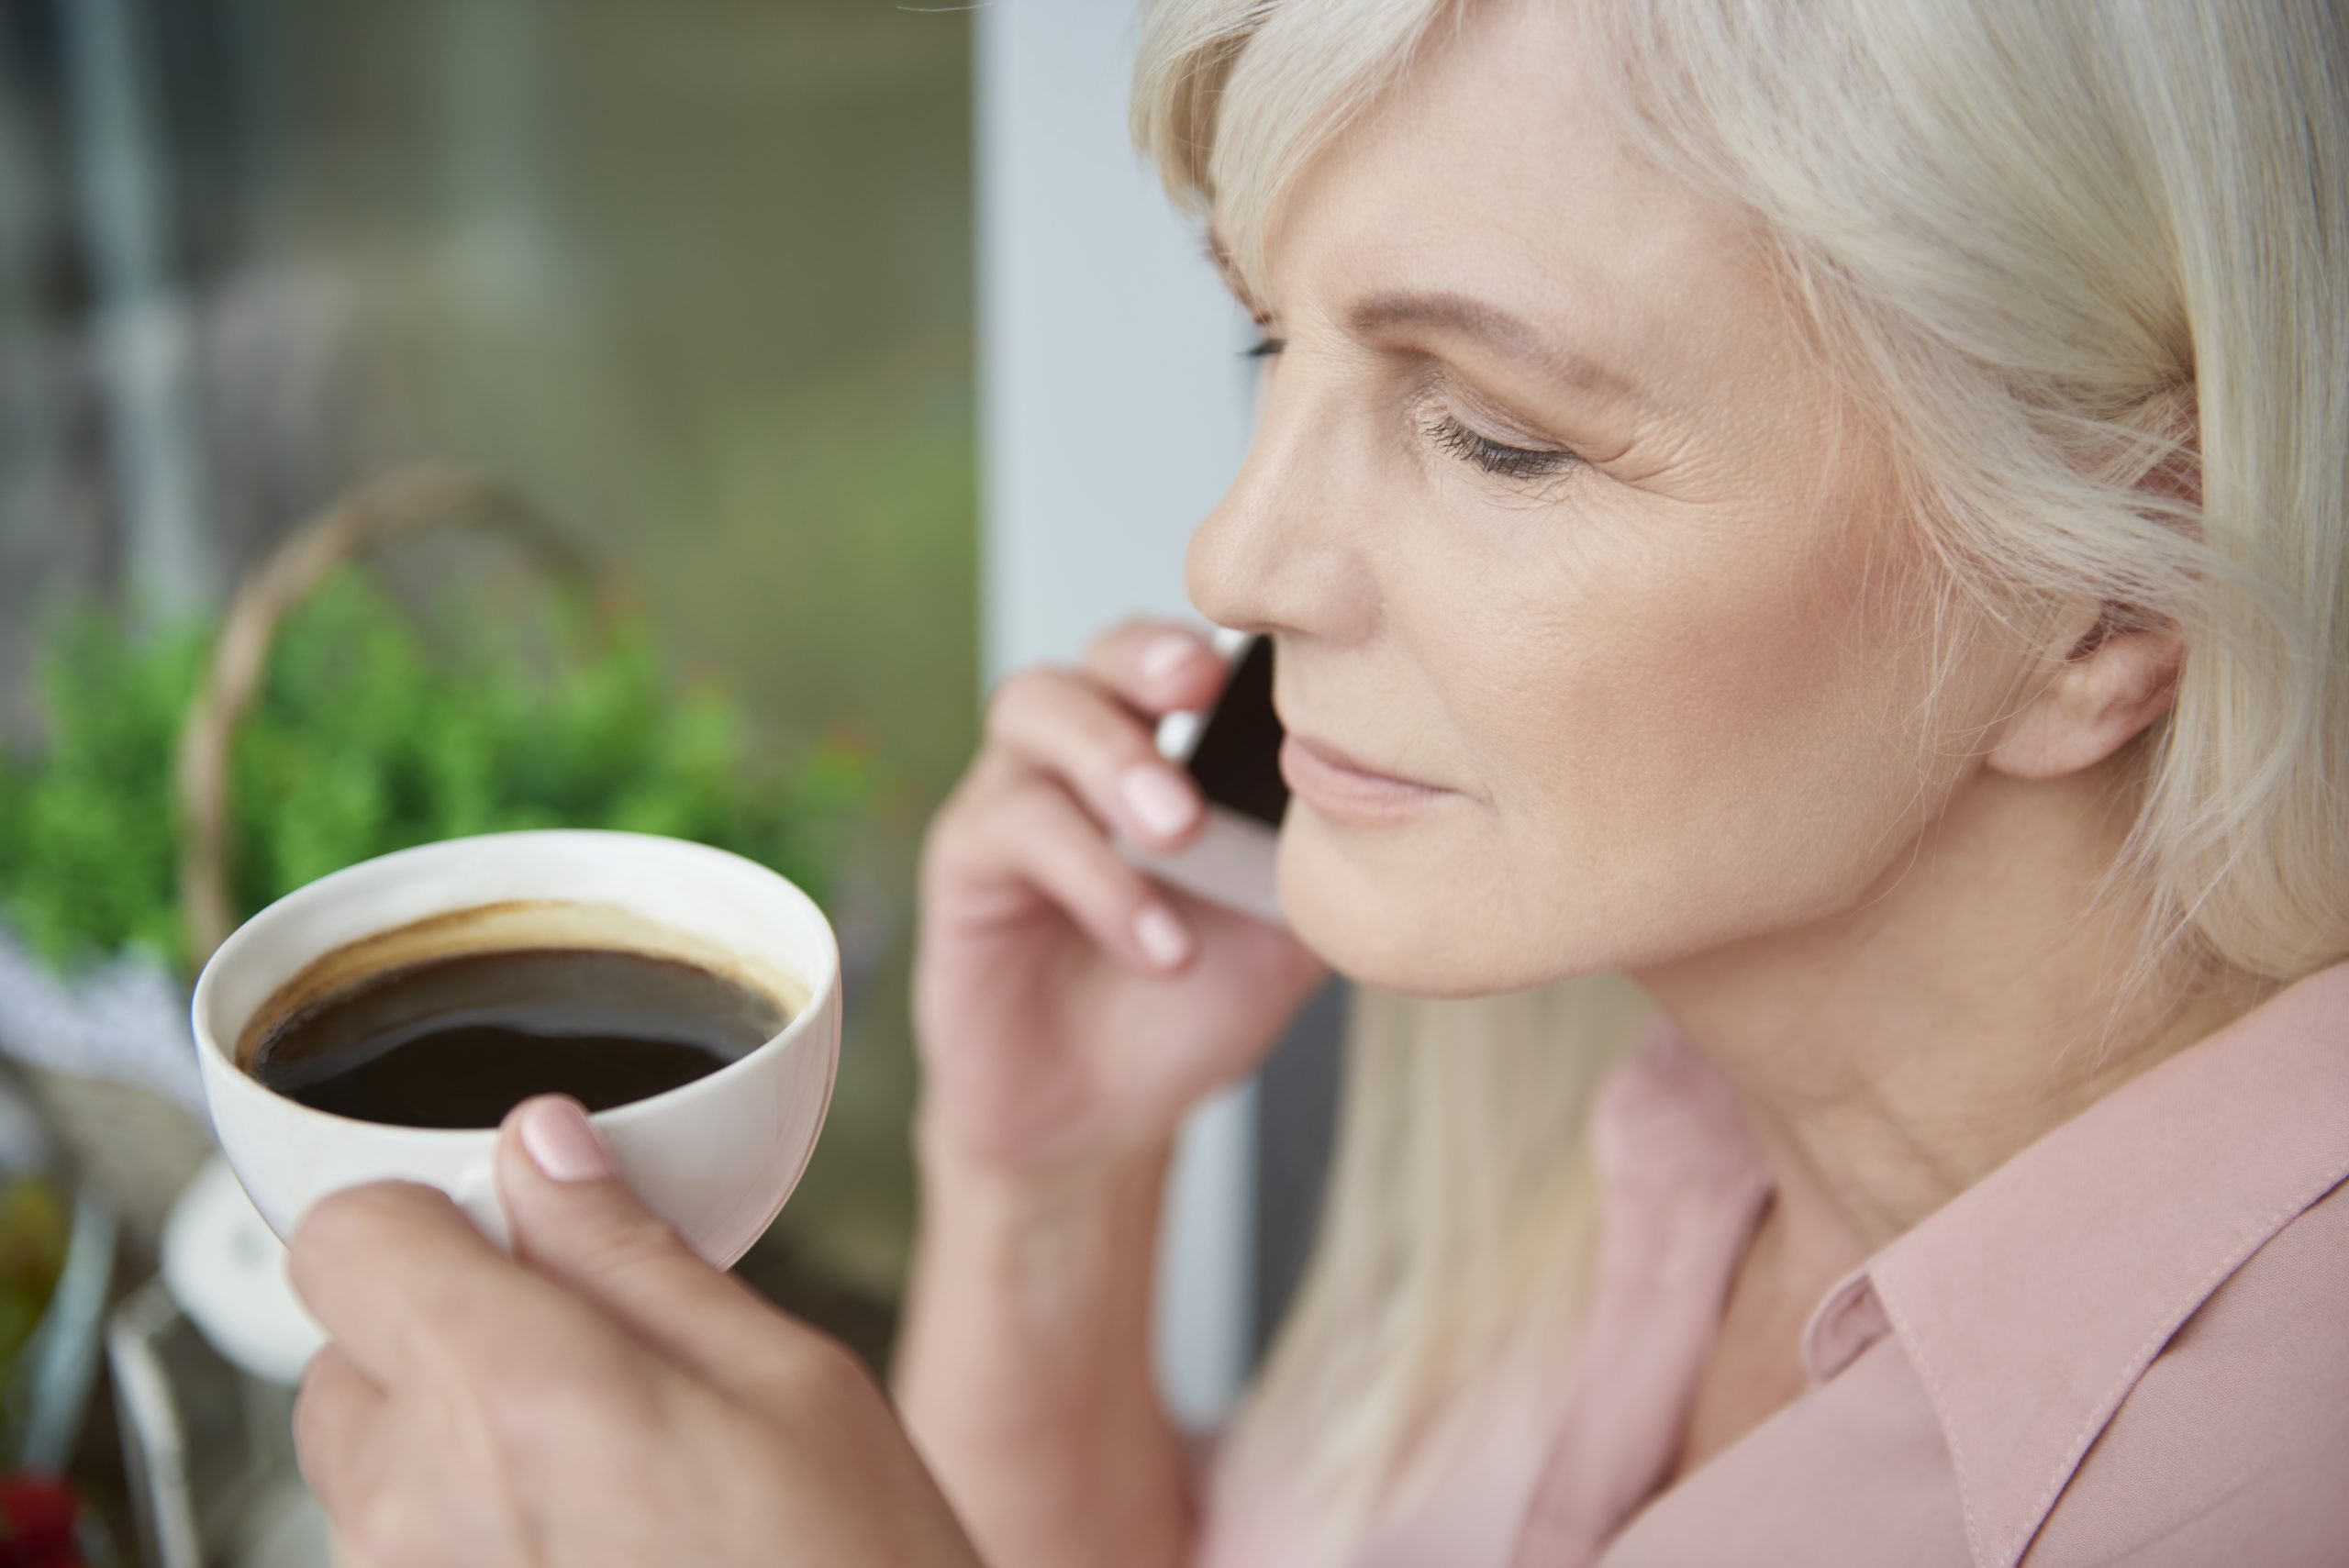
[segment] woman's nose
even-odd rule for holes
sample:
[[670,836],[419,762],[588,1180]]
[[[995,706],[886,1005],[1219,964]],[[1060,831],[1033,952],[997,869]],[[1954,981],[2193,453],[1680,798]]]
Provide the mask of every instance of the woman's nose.
[[1374,580],[1362,547],[1376,503],[1345,474],[1367,471],[1337,456],[1346,449],[1333,420],[1297,403],[1267,396],[1241,470],[1219,505],[1195,530],[1186,553],[1186,588],[1195,606],[1211,622],[1238,629],[1347,641],[1364,634],[1376,613]]

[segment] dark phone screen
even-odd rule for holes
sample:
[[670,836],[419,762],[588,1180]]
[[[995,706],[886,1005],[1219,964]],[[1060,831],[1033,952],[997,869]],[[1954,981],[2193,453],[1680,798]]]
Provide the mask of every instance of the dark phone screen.
[[1268,637],[1255,637],[1234,667],[1224,690],[1206,721],[1186,767],[1209,800],[1275,828],[1280,824],[1290,794],[1277,766],[1283,731],[1272,705],[1274,646]]

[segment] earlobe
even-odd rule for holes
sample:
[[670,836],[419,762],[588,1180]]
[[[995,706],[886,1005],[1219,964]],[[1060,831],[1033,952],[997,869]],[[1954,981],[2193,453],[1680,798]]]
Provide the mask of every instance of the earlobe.
[[2009,718],[1986,758],[1992,769],[2021,779],[2051,779],[2100,763],[2155,722],[2173,704],[2184,652],[2183,641],[2173,627],[2118,628],[2110,620],[2099,620],[2031,702]]

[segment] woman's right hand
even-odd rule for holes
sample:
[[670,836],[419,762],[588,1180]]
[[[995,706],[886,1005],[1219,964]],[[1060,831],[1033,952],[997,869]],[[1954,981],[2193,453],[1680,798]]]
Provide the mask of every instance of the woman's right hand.
[[1289,933],[1164,886],[1122,859],[1109,841],[1112,829],[1149,850],[1175,851],[1197,838],[1204,806],[1189,776],[1157,754],[1152,735],[1158,717],[1210,702],[1228,673],[1223,662],[1197,633],[1165,623],[1135,621],[1108,631],[1090,646],[1082,671],[1037,666],[1010,676],[992,696],[982,750],[931,827],[923,856],[913,1003],[924,1073],[920,1133],[925,1154],[1010,1174],[1164,1148],[1186,1112],[1215,1090],[1252,1072],[1327,972]]

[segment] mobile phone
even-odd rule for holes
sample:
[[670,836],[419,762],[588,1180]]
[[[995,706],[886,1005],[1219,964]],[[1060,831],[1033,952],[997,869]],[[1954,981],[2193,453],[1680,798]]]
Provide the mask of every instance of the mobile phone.
[[1277,762],[1284,732],[1273,706],[1273,643],[1266,638],[1220,629],[1213,644],[1230,667],[1225,685],[1210,707],[1167,714],[1157,729],[1156,743],[1162,755],[1184,767],[1197,785],[1206,802],[1207,828],[1190,847],[1172,856],[1124,846],[1128,857],[1164,882],[1274,925],[1283,925],[1275,873],[1276,834],[1290,795]]

